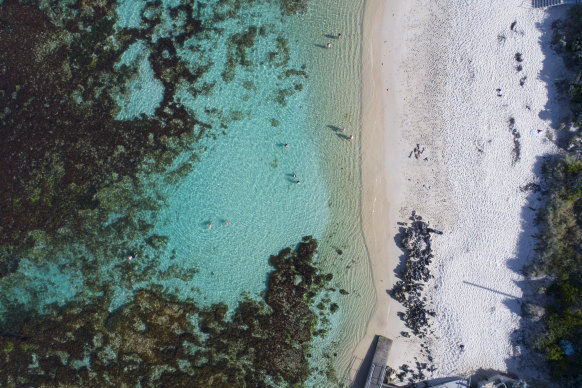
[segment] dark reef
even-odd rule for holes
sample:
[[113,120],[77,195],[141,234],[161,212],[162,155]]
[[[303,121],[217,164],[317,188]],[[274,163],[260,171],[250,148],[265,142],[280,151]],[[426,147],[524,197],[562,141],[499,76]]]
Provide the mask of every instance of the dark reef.
[[[272,24],[244,26],[227,38],[228,54],[226,64],[216,64],[204,54],[203,42],[215,42],[224,32],[217,24],[230,18],[241,18],[253,2],[245,3],[238,0],[221,0],[215,4],[187,0],[166,12],[173,21],[183,27],[155,36],[161,25],[164,3],[150,0],[143,9],[139,28],[116,29],[116,3],[85,0],[49,6],[43,2],[7,0],[0,5],[0,130],[2,141],[0,160],[0,276],[10,273],[15,257],[28,255],[37,261],[49,259],[49,252],[41,257],[29,254],[32,248],[42,243],[57,250],[73,241],[99,249],[105,241],[115,241],[106,252],[94,252],[95,256],[121,257],[127,249],[128,241],[141,234],[147,236],[154,221],[152,214],[163,205],[163,199],[151,193],[135,178],[142,172],[164,174],[164,182],[173,184],[193,170],[200,153],[207,148],[198,144],[201,139],[226,134],[229,124],[246,116],[248,112],[231,112],[229,107],[203,108],[197,113],[185,107],[176,96],[177,88],[184,85],[193,98],[210,95],[217,83],[204,77],[212,67],[224,66],[223,80],[232,81],[239,73],[255,71],[246,53],[260,39],[269,42],[276,50],[265,55],[261,62],[278,69],[278,79],[289,79],[295,88],[272,90],[272,101],[284,105],[286,97],[302,90],[303,86],[295,80],[306,77],[305,66],[297,70],[288,67],[291,56],[286,40]],[[155,77],[163,86],[162,100],[152,116],[142,115],[131,120],[117,120],[120,109],[114,97],[127,98],[127,85],[138,73],[137,64],[119,65],[121,56],[131,45],[137,43],[144,45],[148,53],[147,58]],[[278,1],[283,16],[305,11],[306,1]],[[200,56],[195,64],[180,57],[181,49]],[[191,157],[176,168],[173,163],[181,152],[189,152]],[[110,213],[127,214],[113,225],[107,224]]]
[[137,291],[132,302],[110,313],[105,298],[88,305],[70,304],[54,314],[29,318],[12,327],[10,334],[4,333],[0,338],[0,385],[6,387],[25,386],[38,386],[56,384],[80,386],[120,386],[129,385],[187,387],[232,386],[267,387],[274,383],[300,384],[308,378],[310,372],[307,357],[313,332],[319,319],[311,308],[316,294],[324,288],[331,279],[332,275],[319,273],[313,262],[318,242],[307,235],[294,251],[288,247],[269,259],[275,270],[269,275],[267,292],[264,302],[248,298],[241,301],[229,318],[227,305],[220,304],[204,307],[178,301],[149,290]]
[[[0,305],[4,310],[0,330],[0,386],[179,386],[269,386],[276,384],[301,384],[309,376],[308,352],[312,336],[325,336],[328,326],[327,315],[339,309],[328,297],[318,302],[324,306],[315,313],[312,305],[332,276],[319,273],[312,260],[318,242],[307,236],[295,250],[287,249],[269,259],[275,269],[270,275],[264,301],[245,297],[232,312],[222,304],[202,308],[195,300],[182,301],[157,283],[135,292],[133,301],[112,311],[112,278],[123,290],[133,290],[138,282],[169,279],[190,282],[199,269],[172,266],[162,271],[155,264],[159,255],[174,256],[176,252],[167,252],[170,237],[153,233],[155,220],[166,199],[152,188],[152,183],[175,184],[194,169],[200,154],[206,150],[199,140],[224,135],[232,122],[246,118],[249,112],[223,107],[202,107],[195,112],[181,104],[177,90],[182,87],[193,97],[211,95],[218,83],[240,81],[249,94],[257,91],[254,83],[236,77],[255,71],[251,58],[273,69],[280,83],[270,93],[272,106],[285,105],[287,97],[304,89],[301,82],[308,77],[305,66],[299,70],[291,68],[291,52],[283,32],[272,24],[254,26],[239,22],[239,30],[226,37],[228,53],[225,63],[216,64],[202,53],[225,32],[219,23],[231,18],[242,19],[254,1],[220,0],[213,2],[186,0],[170,10],[160,1],[147,1],[138,28],[116,28],[116,2],[87,0],[56,2],[5,0],[0,7],[0,192],[0,278],[3,282]],[[57,264],[82,277],[83,293],[72,302],[42,306],[43,299],[32,290],[27,305],[17,302],[8,295],[23,256],[34,266]],[[163,98],[153,114],[126,120],[116,119],[121,111],[118,98],[128,98],[128,84],[136,79],[138,64],[120,65],[122,55],[131,45],[143,44],[155,79],[163,85]],[[275,0],[283,18],[306,10],[306,0]],[[248,53],[261,40],[274,48],[260,59]],[[165,14],[180,27],[158,34]],[[217,66],[224,69],[223,79],[208,79],[209,70]],[[198,61],[186,60],[179,54],[185,50],[200,57]],[[192,156],[176,167],[176,158],[186,151]],[[140,257],[128,265],[127,256]],[[274,117],[270,123],[275,127],[280,124]]]

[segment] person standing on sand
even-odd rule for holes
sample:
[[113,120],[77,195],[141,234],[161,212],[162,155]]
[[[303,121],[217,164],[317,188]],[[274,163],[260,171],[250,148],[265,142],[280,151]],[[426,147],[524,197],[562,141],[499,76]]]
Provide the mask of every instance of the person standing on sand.
[[327,43],[327,46],[326,46],[329,50],[332,46],[331,43]]

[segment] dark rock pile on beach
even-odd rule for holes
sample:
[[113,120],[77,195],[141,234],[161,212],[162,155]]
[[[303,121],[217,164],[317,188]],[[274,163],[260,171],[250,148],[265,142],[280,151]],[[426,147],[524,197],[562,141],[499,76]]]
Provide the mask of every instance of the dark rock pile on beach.
[[413,212],[410,224],[405,224],[406,228],[401,228],[401,243],[405,253],[405,269],[400,275],[400,280],[394,286],[391,292],[392,296],[406,308],[406,313],[400,313],[401,317],[414,334],[422,338],[426,335],[426,328],[428,325],[428,317],[436,314],[426,307],[426,297],[422,297],[422,291],[425,283],[432,277],[429,268],[433,258],[431,246],[431,234],[441,234],[443,233],[429,227],[429,224],[423,221],[422,217]]
[[521,136],[518,131],[516,127],[515,118],[510,116],[508,123],[509,129],[513,137],[514,147],[512,150],[512,165],[514,165],[521,160],[521,149],[520,140],[519,140]]
[[[429,333],[429,316],[435,316],[435,312],[427,306],[427,297],[422,295],[425,283],[433,277],[429,270],[433,257],[431,245],[431,234],[442,234],[442,232],[430,227],[428,222],[424,222],[422,217],[413,212],[409,224],[403,223],[400,230],[401,246],[405,253],[404,262],[405,267],[399,274],[400,280],[396,283],[391,291],[392,296],[406,308],[406,312],[399,312],[399,316],[403,319],[407,327],[420,339],[425,339]],[[430,373],[435,370],[432,353],[427,343],[421,343],[420,352],[423,356],[423,362],[415,357],[416,369],[405,364],[399,367],[400,372],[395,374],[400,382],[407,380],[410,386],[416,386],[415,382],[426,379],[425,371]],[[410,337],[409,332],[401,332],[402,337]]]

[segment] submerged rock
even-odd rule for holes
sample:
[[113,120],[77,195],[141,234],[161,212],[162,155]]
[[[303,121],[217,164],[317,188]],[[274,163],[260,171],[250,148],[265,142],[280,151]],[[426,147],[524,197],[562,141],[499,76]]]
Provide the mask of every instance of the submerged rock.
[[[290,385],[306,382],[310,372],[307,357],[318,316],[311,309],[315,295],[325,287],[332,276],[319,273],[313,261],[318,242],[308,236],[294,250],[287,248],[269,259],[275,269],[269,276],[265,302],[247,298],[243,299],[228,318],[228,307],[222,303],[203,308],[194,304],[182,302],[149,290],[142,290],[135,293],[133,301],[112,312],[108,311],[106,298],[101,298],[91,305],[70,304],[60,309],[56,314],[25,318],[13,324],[9,334],[4,325],[0,339],[0,347],[4,352],[0,360],[0,386],[37,386],[57,384],[76,386],[132,386],[144,382],[149,386],[269,386],[268,381]],[[329,307],[332,312],[339,308],[333,302]],[[318,335],[324,335],[326,330],[318,330]]]

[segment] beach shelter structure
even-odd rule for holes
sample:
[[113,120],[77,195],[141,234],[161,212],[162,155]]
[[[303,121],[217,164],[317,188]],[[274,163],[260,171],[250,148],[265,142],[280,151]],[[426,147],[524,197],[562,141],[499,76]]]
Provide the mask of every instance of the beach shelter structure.
[[378,336],[378,340],[373,358],[364,388],[382,388],[385,375],[386,375],[386,366],[390,349],[393,341],[383,336]]
[[553,6],[571,4],[582,4],[582,0],[532,0],[532,7],[535,8],[545,8]]

